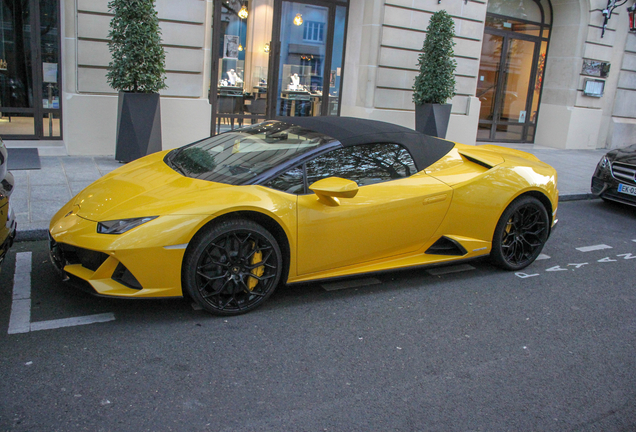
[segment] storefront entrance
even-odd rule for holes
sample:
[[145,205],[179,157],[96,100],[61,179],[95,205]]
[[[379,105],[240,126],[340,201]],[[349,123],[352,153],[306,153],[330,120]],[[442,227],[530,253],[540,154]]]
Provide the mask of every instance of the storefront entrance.
[[326,1],[238,0],[215,1],[213,38],[212,73],[209,98],[213,108],[211,133],[215,134],[248,123],[254,123],[278,116],[313,116],[338,115],[341,89],[347,9],[347,2],[340,0]]
[[2,26],[0,37],[0,136],[5,139],[61,139],[60,70],[59,0],[4,0],[0,5],[0,22]]
[[551,6],[547,0],[524,0],[512,2],[508,0],[491,0],[488,4],[488,10],[478,78],[477,95],[481,103],[477,141],[518,142],[533,142],[535,133],[551,22]]

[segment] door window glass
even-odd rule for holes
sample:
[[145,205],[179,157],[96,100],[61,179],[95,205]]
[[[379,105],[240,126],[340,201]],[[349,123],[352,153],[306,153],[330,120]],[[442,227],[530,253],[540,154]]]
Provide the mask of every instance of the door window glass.
[[329,177],[339,177],[354,181],[360,186],[383,182],[411,176],[417,172],[411,156],[405,148],[397,144],[369,144],[337,149],[316,158],[306,164],[307,174],[307,184],[309,185],[321,179]]
[[216,133],[222,132],[242,125],[245,120],[252,124],[266,119],[267,109],[268,73],[273,11],[273,0],[253,0],[241,2],[236,1],[222,2],[221,9],[220,37],[218,41],[219,60],[215,78],[217,90],[216,99]]
[[284,1],[282,5],[280,36],[281,45],[280,50],[277,104],[277,115],[288,116],[320,116],[323,91],[328,90],[325,86],[325,74],[326,36],[329,30],[329,8],[315,5]]
[[332,56],[329,78],[329,100],[328,115],[339,115],[339,110],[340,91],[342,72],[342,67],[344,52],[345,29],[346,13],[346,8],[339,5],[336,9],[336,15],[334,27],[334,36]]
[[48,0],[11,0],[0,3],[0,99],[0,135],[7,136],[37,138],[61,137],[60,120],[61,113],[59,81],[60,73],[59,2]]
[[517,39],[510,39],[507,53],[503,92],[503,102],[500,120],[512,122],[525,123],[528,116],[526,109],[526,105],[533,63],[535,42]]
[[31,40],[31,28],[30,21],[31,11],[29,2],[19,1],[6,2],[4,0],[0,6],[0,18],[2,25],[0,42],[2,46],[0,54],[0,95],[2,107],[8,107],[23,108],[32,107],[33,102],[32,89]]
[[535,76],[534,94],[531,112],[530,123],[536,123],[538,113],[539,101],[540,96],[543,82],[543,78],[545,67],[547,44],[547,42],[542,42],[539,56],[537,60],[536,77]]
[[510,31],[523,34],[540,37],[541,35],[541,23],[531,23],[519,21],[511,18],[488,15],[486,19],[486,26],[491,28]]
[[42,108],[45,109],[43,129],[43,136],[48,137],[61,137],[59,111],[60,106],[59,69],[60,58],[59,45],[59,37],[57,24],[58,20],[58,12],[57,3],[49,0],[40,0],[40,46],[42,62]]
[[[518,0],[513,1],[507,0],[488,0],[487,12],[502,15],[518,18],[528,21],[541,22],[543,21],[540,6],[533,0]],[[547,5],[542,5],[545,11]],[[547,0],[543,0],[542,3],[547,3]]]
[[304,180],[304,172],[302,167],[296,167],[288,171],[265,184],[266,187],[268,187],[285,192],[293,194],[301,194],[305,193]]
[[481,102],[480,115],[480,120],[487,120],[492,121],[494,116],[495,104],[500,65],[501,52],[503,44],[503,37],[491,34],[484,34],[484,40],[482,45],[482,49],[478,82],[477,87],[477,96]]

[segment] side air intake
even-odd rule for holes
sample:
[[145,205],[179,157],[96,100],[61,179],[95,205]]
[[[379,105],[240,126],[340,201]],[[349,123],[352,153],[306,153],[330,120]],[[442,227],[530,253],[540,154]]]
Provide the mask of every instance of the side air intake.
[[425,253],[428,254],[441,255],[462,256],[468,253],[465,248],[455,240],[446,237],[442,237],[434,243]]

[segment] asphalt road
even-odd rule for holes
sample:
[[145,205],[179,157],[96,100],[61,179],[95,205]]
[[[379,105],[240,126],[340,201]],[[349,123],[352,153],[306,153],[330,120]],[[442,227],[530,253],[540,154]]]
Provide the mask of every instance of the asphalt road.
[[[369,285],[329,291],[319,284],[280,288],[264,306],[251,314],[230,318],[218,318],[196,310],[185,300],[129,301],[97,298],[77,291],[61,283],[49,264],[45,242],[15,244],[0,273],[0,430],[15,431],[557,431],[635,431],[636,423],[636,210],[594,201],[562,203],[559,209],[560,224],[543,251],[547,255],[519,274],[501,271],[482,260],[445,270],[465,270],[443,274],[422,269],[373,275]],[[30,331],[9,334],[16,255],[31,262]],[[109,322],[54,328],[74,317],[112,316]]]

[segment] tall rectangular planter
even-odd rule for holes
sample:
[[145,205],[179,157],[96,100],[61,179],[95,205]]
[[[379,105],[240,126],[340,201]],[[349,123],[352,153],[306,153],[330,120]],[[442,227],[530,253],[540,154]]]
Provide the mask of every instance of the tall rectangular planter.
[[119,92],[116,149],[115,159],[121,162],[129,162],[149,154],[162,150],[160,99],[159,93],[141,93]]
[[441,138],[445,138],[447,131],[451,113],[452,104],[423,104],[421,105],[415,105],[415,130],[424,134]]

